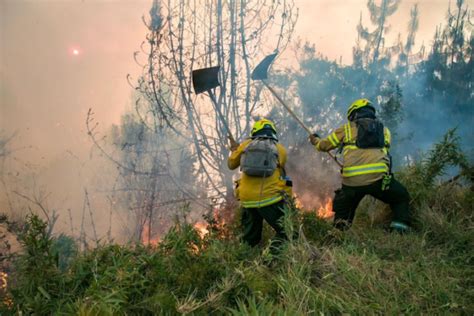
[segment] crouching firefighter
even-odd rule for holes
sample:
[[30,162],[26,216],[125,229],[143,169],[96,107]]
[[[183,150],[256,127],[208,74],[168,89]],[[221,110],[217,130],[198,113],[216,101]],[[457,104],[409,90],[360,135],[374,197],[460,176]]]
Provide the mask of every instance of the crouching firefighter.
[[236,196],[240,201],[242,208],[241,222],[243,229],[242,241],[254,247],[261,241],[263,221],[264,220],[273,228],[276,234],[271,243],[271,252],[277,252],[282,242],[287,239],[283,226],[284,207],[289,203],[288,197],[292,196],[292,182],[286,175],[284,167],[287,159],[286,149],[278,141],[277,133],[274,123],[266,119],[255,122],[251,131],[251,137],[240,144],[231,142],[231,154],[228,160],[228,167],[233,170],[240,166],[243,175],[236,183]]
[[348,228],[352,224],[357,206],[365,195],[370,195],[390,205],[393,215],[390,229],[401,232],[409,230],[410,221],[409,200],[409,195],[405,187],[395,179],[391,171],[391,158],[389,151],[391,140],[390,131],[376,118],[375,109],[370,101],[366,99],[359,99],[350,105],[347,115],[349,122],[338,128],[326,138],[320,139],[317,134],[310,135],[310,140],[318,151],[327,151],[338,148],[343,152],[342,187],[335,192],[335,197],[333,202],[334,222],[335,227],[342,229]]

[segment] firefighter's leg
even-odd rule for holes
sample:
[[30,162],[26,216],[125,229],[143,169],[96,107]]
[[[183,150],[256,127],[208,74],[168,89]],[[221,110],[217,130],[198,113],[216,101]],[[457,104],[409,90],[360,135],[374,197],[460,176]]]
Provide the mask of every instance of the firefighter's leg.
[[286,202],[280,200],[280,202],[259,209],[259,213],[265,220],[275,231],[275,235],[271,242],[272,244],[272,249],[278,249],[282,242],[287,239],[284,229],[282,221],[284,216],[284,211],[283,211]]
[[[380,188],[376,187],[372,195],[377,198],[386,203],[389,204],[393,213],[393,217],[391,227],[397,230],[398,226],[402,231],[405,226],[409,226],[411,222],[411,216],[409,207],[409,203],[410,197],[408,192],[404,186],[399,182],[396,179],[392,178],[389,186],[386,190],[382,190],[381,184]],[[376,182],[377,185],[382,182]]]
[[334,222],[334,226],[339,229],[345,229],[349,228],[353,221],[355,215],[355,211],[358,205],[365,194],[362,188],[345,186],[343,185],[341,188],[335,191],[335,195],[333,203],[333,212],[335,213]]
[[263,218],[259,215],[258,209],[254,208],[242,208],[242,212],[241,223],[243,232],[242,241],[252,246],[256,246],[260,242],[262,233]]

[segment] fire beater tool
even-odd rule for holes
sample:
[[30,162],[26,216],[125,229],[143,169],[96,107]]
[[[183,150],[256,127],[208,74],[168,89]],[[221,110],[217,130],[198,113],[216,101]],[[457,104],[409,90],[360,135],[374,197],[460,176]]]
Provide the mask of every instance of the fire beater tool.
[[209,96],[213,103],[220,120],[224,126],[227,131],[231,144],[236,142],[233,136],[225,118],[217,104],[215,96],[212,90],[213,89],[220,85],[218,77],[220,66],[216,66],[208,68],[204,68],[192,71],[192,78],[194,90],[197,95],[203,92],[208,92]]
[[[251,80],[258,80],[262,82],[265,86],[273,95],[284,107],[289,113],[300,125],[309,135],[312,135],[313,133],[303,122],[289,107],[277,93],[266,81],[268,77],[268,70],[270,66],[276,57],[278,53],[274,53],[265,57],[260,63],[256,66],[251,75]],[[341,168],[342,165],[331,152],[327,152]]]

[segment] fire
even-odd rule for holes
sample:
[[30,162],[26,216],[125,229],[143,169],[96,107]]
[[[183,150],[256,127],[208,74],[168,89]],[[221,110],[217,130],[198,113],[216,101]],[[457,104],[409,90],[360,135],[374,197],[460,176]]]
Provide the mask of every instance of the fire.
[[207,228],[207,224],[204,222],[196,222],[196,225],[195,223],[194,227],[199,234],[201,238],[204,238],[209,232],[209,230]]
[[0,290],[5,290],[7,288],[8,282],[8,274],[4,272],[0,272]]
[[332,199],[328,197],[327,199],[326,197],[326,202],[321,205],[317,211],[317,215],[322,218],[326,218],[325,219],[333,217],[334,213],[332,209],[333,203]]
[[144,224],[143,229],[141,237],[141,241],[144,245],[157,246],[160,242],[160,238],[157,236],[154,237],[150,236],[149,227],[149,226],[146,222],[145,225]]
[[301,209],[305,207],[304,206],[301,200],[299,199],[297,194],[294,194],[294,200],[295,206],[297,209]]
[[294,197],[295,202],[295,206],[299,209],[306,210],[316,210],[317,216],[326,219],[333,217],[334,214],[332,210],[333,200],[328,196],[322,199],[316,198],[309,194],[305,194],[301,197],[295,194]]
[[2,303],[9,308],[13,308],[13,301],[12,299],[7,292],[8,282],[8,274],[5,272],[0,272],[0,298],[2,299]]

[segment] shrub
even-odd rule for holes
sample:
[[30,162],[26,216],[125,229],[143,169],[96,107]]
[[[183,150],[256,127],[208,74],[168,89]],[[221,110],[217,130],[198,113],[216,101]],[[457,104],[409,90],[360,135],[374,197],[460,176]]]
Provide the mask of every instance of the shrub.
[[[426,180],[427,174],[431,177],[442,175],[435,168],[442,169],[457,161],[469,166],[463,159],[447,159],[446,157],[463,157],[462,152],[445,142],[454,139],[448,135],[443,146],[436,146],[431,156],[402,171],[398,176],[408,186],[413,198],[411,204],[416,220],[416,230],[405,235],[388,232],[374,222],[373,211],[381,206],[368,198],[361,207],[367,211],[361,212],[352,228],[343,232],[334,230],[331,224],[312,213],[297,213],[292,209],[287,210],[284,222],[286,231],[296,237],[285,243],[278,255],[270,255],[268,243],[262,243],[264,248],[251,248],[239,242],[237,219],[224,227],[214,223],[210,233],[203,239],[191,225],[181,222],[176,223],[156,247],[137,244],[119,245],[102,245],[79,254],[72,239],[66,236],[52,237],[47,234],[46,224],[34,215],[29,216],[21,236],[24,251],[15,263],[15,271],[10,290],[14,303],[13,310],[3,306],[1,312],[45,315],[58,314],[101,315],[211,314],[294,315],[315,314],[474,314],[473,267],[474,224],[472,214],[473,192],[469,186]],[[436,162],[435,155],[445,157]],[[447,148],[448,154],[439,152]]]

